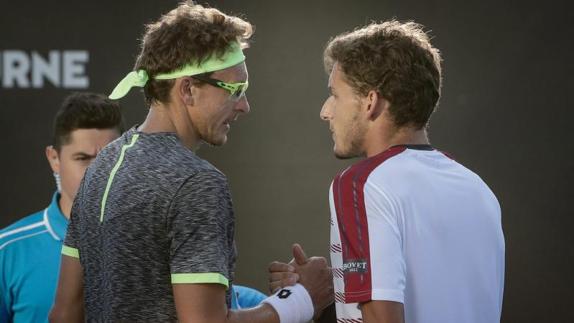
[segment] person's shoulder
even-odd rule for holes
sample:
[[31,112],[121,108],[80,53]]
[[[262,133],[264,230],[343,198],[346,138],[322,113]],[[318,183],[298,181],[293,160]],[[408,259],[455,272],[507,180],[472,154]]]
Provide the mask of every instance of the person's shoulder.
[[184,197],[189,198],[190,194],[195,197],[188,201],[201,204],[205,200],[196,201],[195,198],[217,195],[219,197],[224,197],[223,193],[227,191],[229,186],[226,176],[216,168],[204,160],[198,160],[197,162],[188,164],[180,162],[179,166],[164,172],[161,182],[171,189],[175,189],[173,198]]
[[388,149],[376,155],[361,160],[355,163],[348,167],[343,171],[338,174],[337,177],[344,177],[357,179],[367,177],[376,169],[379,169],[380,167],[389,165],[392,160],[396,159],[396,157],[401,155],[402,153],[406,151],[406,148],[400,146],[396,146]]
[[211,192],[217,186],[219,189],[228,190],[228,184],[227,177],[222,172],[205,160],[202,160],[200,164],[193,166],[195,167],[183,170],[181,175],[186,178],[184,183],[179,187],[189,189],[194,191],[198,189],[204,188]]
[[364,186],[374,172],[386,168],[391,164],[395,164],[396,159],[406,150],[401,147],[393,147],[374,156],[362,159],[351,165],[336,175],[333,180],[332,185],[339,188],[356,189]]
[[153,170],[157,175],[160,175],[161,181],[168,187],[176,188],[181,191],[185,191],[189,189],[194,190],[201,187],[225,187],[228,185],[226,176],[209,162],[199,157],[192,152],[188,151],[183,151],[184,156],[180,155],[171,159],[158,162],[158,167]]
[[137,140],[141,145],[135,144],[132,154],[138,157],[138,164],[153,165],[154,169],[159,172],[165,172],[175,174],[179,177],[185,178],[199,172],[210,172],[217,169],[208,162],[197,155],[194,151],[183,145],[176,135],[171,133],[154,133],[150,134],[142,133],[138,133],[140,139]]
[[43,210],[29,215],[22,218],[4,228],[0,229],[0,236],[15,230],[26,230],[31,226],[29,225],[34,225],[39,223],[43,223]]
[[46,228],[44,218],[43,211],[40,211],[27,216],[0,230],[0,251],[17,242],[25,240],[46,232]]
[[178,144],[179,150],[178,155],[175,159],[180,165],[185,167],[176,168],[189,174],[208,174],[218,176],[224,175],[216,167],[206,160],[197,155],[196,153],[189,149]]

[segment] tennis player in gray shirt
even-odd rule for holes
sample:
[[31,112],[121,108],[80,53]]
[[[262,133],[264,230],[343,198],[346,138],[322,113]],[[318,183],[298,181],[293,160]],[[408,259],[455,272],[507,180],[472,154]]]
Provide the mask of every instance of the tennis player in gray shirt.
[[134,69],[115,88],[109,98],[118,99],[124,96],[134,87],[142,87],[149,112],[144,122],[128,131],[104,149],[87,171],[72,207],[71,221],[62,251],[62,262],[56,301],[50,316],[50,322],[176,322],[307,322],[332,301],[331,276],[324,258],[299,259],[297,269],[305,279],[295,286],[284,288],[268,298],[258,307],[242,311],[229,310],[235,260],[234,218],[231,198],[226,176],[193,152],[202,141],[218,146],[225,144],[232,122],[250,109],[245,93],[248,85],[248,75],[243,51],[252,32],[252,26],[244,20],[188,2],[182,4],[147,27]]

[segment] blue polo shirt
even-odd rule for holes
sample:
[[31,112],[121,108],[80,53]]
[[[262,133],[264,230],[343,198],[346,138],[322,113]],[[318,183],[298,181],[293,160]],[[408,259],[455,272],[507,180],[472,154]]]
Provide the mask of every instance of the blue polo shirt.
[[236,310],[241,309],[247,309],[255,307],[259,305],[267,296],[257,290],[245,286],[237,285],[233,285],[232,299],[231,304],[231,308]]
[[59,194],[55,193],[50,205],[45,209],[22,219],[0,231],[0,322],[28,323],[33,322],[47,322],[49,312],[52,306],[58,281],[62,244],[65,237],[68,221],[58,207]]

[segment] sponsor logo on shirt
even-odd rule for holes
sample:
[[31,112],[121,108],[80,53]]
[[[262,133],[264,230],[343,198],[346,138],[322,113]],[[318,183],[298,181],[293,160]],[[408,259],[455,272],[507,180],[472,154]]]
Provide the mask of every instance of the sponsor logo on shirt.
[[367,272],[367,264],[366,260],[360,259],[356,260],[350,260],[343,263],[343,267],[342,268],[343,272],[348,273],[363,273]]

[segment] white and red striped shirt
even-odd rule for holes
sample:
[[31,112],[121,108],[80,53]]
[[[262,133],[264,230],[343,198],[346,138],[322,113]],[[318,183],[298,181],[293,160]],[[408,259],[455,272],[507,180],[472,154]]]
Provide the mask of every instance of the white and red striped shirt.
[[330,249],[333,272],[338,322],[363,322],[359,304],[373,300],[396,301],[404,304],[406,322],[469,323],[500,322],[504,280],[504,240],[501,224],[501,213],[498,201],[486,184],[477,175],[442,153],[427,145],[403,146],[393,147],[384,152],[349,167],[335,178],[330,190],[331,224],[331,244]]

